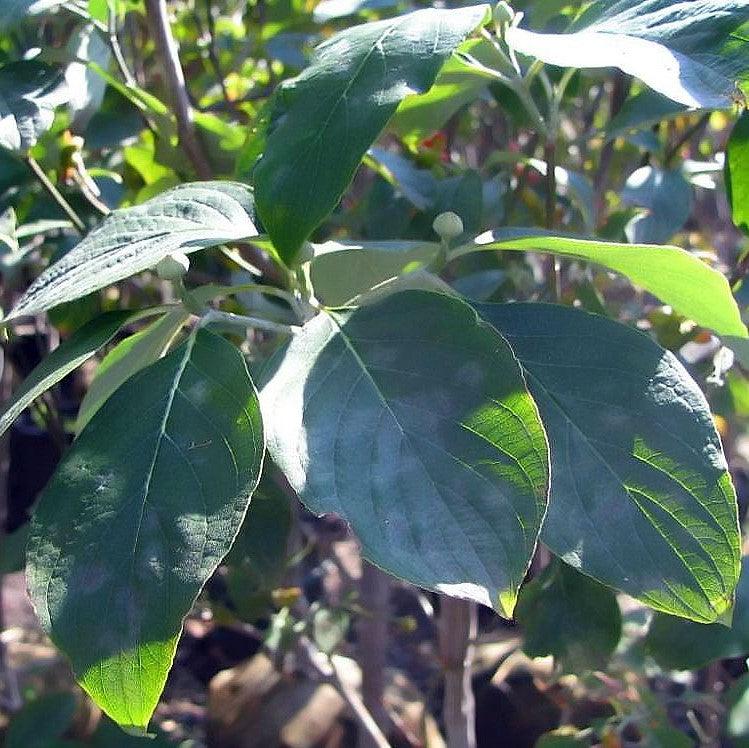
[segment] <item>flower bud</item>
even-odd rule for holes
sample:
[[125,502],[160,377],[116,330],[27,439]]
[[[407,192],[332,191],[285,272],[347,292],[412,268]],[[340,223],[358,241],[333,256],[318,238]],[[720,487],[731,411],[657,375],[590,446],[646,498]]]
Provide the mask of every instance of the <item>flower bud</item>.
[[515,13],[507,2],[501,1],[493,7],[493,20],[496,26],[506,26],[511,23],[515,15]]
[[440,214],[436,217],[433,223],[433,228],[443,241],[448,241],[457,237],[463,233],[464,229],[463,223],[460,217],[455,212],[448,211]]
[[155,270],[160,279],[170,281],[178,280],[184,276],[189,269],[189,259],[183,252],[176,252],[165,257],[156,264]]

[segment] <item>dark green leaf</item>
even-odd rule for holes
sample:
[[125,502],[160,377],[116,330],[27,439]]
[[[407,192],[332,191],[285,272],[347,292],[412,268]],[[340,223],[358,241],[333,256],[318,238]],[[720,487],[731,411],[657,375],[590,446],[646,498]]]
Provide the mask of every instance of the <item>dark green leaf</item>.
[[621,613],[614,593],[588,577],[557,561],[548,566],[539,577],[524,586],[521,591],[516,612],[516,620],[523,627],[524,639],[523,649],[531,658],[552,655],[565,672],[578,673],[585,670],[604,669],[621,636]]
[[43,493],[33,519],[27,567],[30,594],[45,630],[70,659],[79,682],[109,716],[125,727],[144,730],[155,707],[172,662],[183,619],[203,585],[229,549],[239,529],[261,471],[263,440],[259,405],[242,356],[230,343],[207,331],[198,331],[176,350],[129,380],[102,406],[76,440]]
[[735,493],[705,397],[677,359],[644,334],[603,317],[566,307],[538,304],[480,305],[475,308],[508,339],[522,366],[548,432],[551,449],[552,479],[549,507],[541,539],[566,562],[603,583],[631,594],[655,609],[707,623],[729,615],[739,571],[740,540]]
[[435,258],[440,248],[438,243],[409,241],[344,243],[330,241],[315,247],[315,255],[310,268],[311,278],[316,297],[329,306],[340,306],[374,286],[398,275],[406,270],[420,268]]
[[73,333],[70,338],[61,344],[38,365],[29,375],[0,412],[0,435],[5,432],[22,411],[32,403],[37,397],[60,381],[68,374],[89,358],[100,348],[112,339],[118,330],[128,322],[156,313],[157,310],[123,310],[105,313],[85,324]]
[[34,146],[42,133],[49,129],[52,124],[56,107],[67,101],[68,93],[64,77],[60,71],[36,60],[22,60],[0,67],[0,146],[15,152],[24,153]]
[[279,253],[288,262],[293,260],[304,241],[335,207],[352,178],[364,154],[407,95],[424,92],[431,87],[443,63],[463,39],[481,23],[487,12],[487,5],[463,8],[421,10],[396,18],[357,26],[341,32],[319,46],[309,68],[296,78],[285,82],[277,89],[270,114],[264,149],[254,169],[258,212]]
[[434,84],[427,92],[417,96],[410,96],[404,99],[390,123],[389,128],[413,146],[442,127],[459,109],[478,98],[480,94],[495,78],[475,67],[468,66],[460,58],[460,53],[465,53],[490,68],[494,63],[496,54],[493,50],[490,42],[484,39],[469,39],[458,48],[458,53],[449,58],[435,80]]
[[479,321],[471,308],[454,297],[422,291],[404,291],[358,309],[324,313],[309,322],[270,363],[261,396],[268,434],[269,452],[310,510],[317,513],[335,512],[349,521],[361,542],[364,556],[386,571],[421,586],[490,606],[509,617],[535,545],[545,505],[548,476],[547,449],[543,427],[510,348],[492,328]]
[[725,182],[733,220],[734,224],[746,234],[749,234],[749,111],[744,110],[739,118],[734,127],[727,145],[725,167]]
[[749,17],[749,8],[744,0],[594,0],[566,34],[540,34],[518,28],[508,30],[507,41],[519,52],[562,67],[593,68],[619,67],[624,72],[639,78],[655,90],[677,102],[696,108],[725,108],[730,106],[736,80],[749,70],[749,57],[744,45],[734,44],[733,34]]
[[2,544],[0,547],[0,575],[23,571],[25,564],[25,553],[29,535],[30,525],[25,524],[9,534],[4,534]]
[[670,240],[672,236],[684,226],[692,211],[693,189],[680,170],[666,170],[650,166],[645,166],[635,170],[627,179],[620,195],[622,203],[642,207],[645,211],[634,216],[627,224],[625,231],[628,240],[634,244],[661,244]]
[[608,140],[624,135],[631,130],[638,130],[647,128],[665,119],[672,119],[684,113],[688,109],[684,105],[678,104],[666,97],[650,89],[644,89],[626,100],[620,110],[611,120],[605,128],[605,135]]
[[76,432],[80,432],[104,403],[126,380],[139,371],[158,360],[164,353],[183,325],[191,315],[183,306],[178,306],[144,329],[123,340],[110,351],[99,364],[94,377],[79,407],[76,423]]
[[48,693],[27,703],[23,708],[11,721],[6,734],[4,744],[5,748],[49,748],[50,744],[62,736],[70,728],[77,706],[76,695],[72,692]]
[[688,318],[721,334],[747,338],[747,328],[741,320],[738,308],[725,277],[685,250],[671,246],[622,244],[582,238],[534,229],[507,228],[486,232],[477,237],[472,243],[458,247],[451,256],[455,257],[481,250],[512,250],[545,252],[596,263],[622,274]]
[[152,267],[165,257],[177,251],[188,253],[227,242],[255,236],[253,197],[249,187],[233,182],[196,182],[175,187],[138,206],[115,211],[93,232],[38,277],[7,316],[6,320],[41,312],[85,295]]
[[292,524],[292,512],[289,497],[269,479],[264,478],[253,496],[251,504],[236,540],[224,562],[227,567],[226,584],[237,614],[245,620],[252,621],[265,614],[272,608],[271,591],[282,583],[286,568],[287,545]]
[[664,614],[655,614],[646,639],[646,649],[663,668],[689,670],[703,667],[713,661],[720,659],[745,656],[749,651],[749,564],[745,556],[742,560],[742,572],[736,591],[736,602],[730,627],[718,623],[707,625],[687,621]]

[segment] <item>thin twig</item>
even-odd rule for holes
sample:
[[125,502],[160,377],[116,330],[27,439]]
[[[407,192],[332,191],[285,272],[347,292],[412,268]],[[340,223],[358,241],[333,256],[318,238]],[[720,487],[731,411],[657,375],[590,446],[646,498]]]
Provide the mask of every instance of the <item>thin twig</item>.
[[683,132],[674,145],[667,152],[664,159],[664,165],[669,168],[673,161],[679,154],[682,147],[707,125],[710,119],[711,113],[707,112]]
[[215,21],[213,13],[213,5],[212,0],[205,0],[207,20],[208,36],[208,53],[209,59],[214,69],[214,72],[222,92],[223,97],[228,106],[234,108],[234,104],[226,86],[225,77],[221,68],[216,43],[216,34]]
[[172,99],[180,143],[200,179],[210,179],[212,175],[211,168],[195,130],[193,110],[189,99],[182,67],[179,58],[177,45],[170,28],[166,4],[166,0],[145,0],[146,17],[157,48],[166,78],[167,87]]
[[305,637],[301,637],[298,643],[297,651],[302,654],[307,662],[322,678],[326,682],[334,686],[348,704],[352,711],[357,721],[376,748],[390,748],[390,744],[359,696],[355,689],[351,687],[341,675],[338,669],[335,656],[329,657],[324,665],[320,661],[320,653],[310,640]]
[[117,15],[115,6],[113,0],[108,0],[108,31],[107,35],[111,50],[125,82],[128,87],[137,87],[137,81],[127,65],[119,40],[117,32]]
[[82,234],[86,234],[86,225],[48,177],[40,165],[33,156],[27,154],[25,161],[42,186],[69,218],[77,230]]

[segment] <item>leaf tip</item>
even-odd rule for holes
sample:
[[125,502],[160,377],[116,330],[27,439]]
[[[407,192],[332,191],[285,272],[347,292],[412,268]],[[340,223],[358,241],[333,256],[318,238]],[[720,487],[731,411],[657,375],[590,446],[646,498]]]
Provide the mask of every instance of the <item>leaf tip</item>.
[[512,620],[514,613],[518,598],[518,590],[514,588],[509,588],[499,592],[494,607],[495,611],[501,616],[509,620]]

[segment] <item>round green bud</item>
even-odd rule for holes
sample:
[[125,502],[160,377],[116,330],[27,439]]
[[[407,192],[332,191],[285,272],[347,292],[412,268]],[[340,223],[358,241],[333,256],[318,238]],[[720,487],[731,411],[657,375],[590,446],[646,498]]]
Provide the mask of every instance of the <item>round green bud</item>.
[[170,281],[180,280],[186,274],[189,269],[190,262],[188,257],[183,252],[176,252],[165,257],[156,264],[155,270],[160,279]]
[[509,25],[512,21],[515,15],[515,13],[507,2],[501,1],[493,7],[493,20],[496,25],[501,26]]
[[463,233],[464,229],[463,223],[460,217],[455,212],[448,211],[440,214],[436,217],[433,223],[433,229],[439,235],[442,240],[448,240],[453,239],[459,236]]

